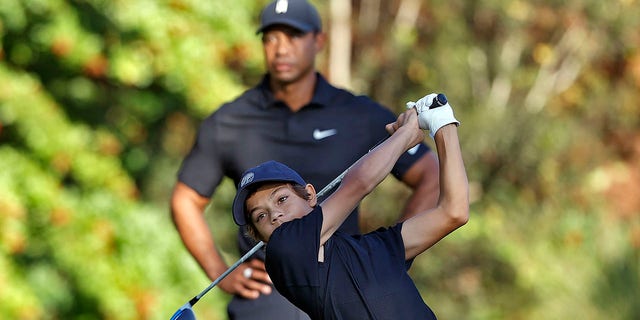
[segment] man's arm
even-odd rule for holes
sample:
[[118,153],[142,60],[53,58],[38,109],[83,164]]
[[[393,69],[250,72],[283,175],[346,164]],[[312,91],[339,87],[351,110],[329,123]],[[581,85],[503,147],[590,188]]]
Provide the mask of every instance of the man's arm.
[[[172,219],[186,248],[196,260],[206,274],[212,281],[227,270],[227,266],[218,251],[205,218],[204,211],[210,199],[200,195],[194,190],[182,182],[178,182],[174,188],[171,200]],[[236,294],[249,299],[255,299],[262,293],[268,295],[272,288],[264,283],[271,283],[264,269],[264,264],[260,261],[255,259],[242,265],[220,282],[219,287],[227,293]],[[243,271],[250,266],[254,270],[251,279],[244,278]]]

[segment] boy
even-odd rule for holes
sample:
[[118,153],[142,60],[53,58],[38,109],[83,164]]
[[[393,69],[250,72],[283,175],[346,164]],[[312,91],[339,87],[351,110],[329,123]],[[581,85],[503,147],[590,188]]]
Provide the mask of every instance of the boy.
[[[250,234],[259,240],[266,242],[266,268],[277,290],[290,301],[314,319],[435,319],[435,315],[424,302],[407,272],[413,258],[468,221],[468,184],[457,135],[457,122],[448,103],[441,107],[429,108],[436,95],[430,94],[421,99],[385,128],[392,136],[355,163],[348,171],[337,190],[319,205],[314,187],[307,183],[293,170],[275,161],[266,162],[247,171],[240,182],[233,206],[234,221],[239,225],[249,225]],[[440,198],[435,208],[418,214],[389,228],[382,228],[362,236],[350,236],[336,231],[347,216],[386,176],[400,155],[424,139],[424,133],[421,129],[428,129],[435,141],[440,163]]]

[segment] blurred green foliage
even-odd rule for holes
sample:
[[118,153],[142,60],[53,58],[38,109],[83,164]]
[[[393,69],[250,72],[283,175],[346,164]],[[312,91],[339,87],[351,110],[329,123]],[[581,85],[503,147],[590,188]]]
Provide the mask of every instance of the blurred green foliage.
[[[636,0],[600,1],[416,1],[408,0],[372,1],[354,0],[352,90],[372,96],[399,112],[406,101],[436,90],[446,93],[462,123],[460,133],[471,186],[472,221],[416,260],[411,272],[426,300],[442,319],[635,319],[640,317],[640,29],[640,8]],[[266,1],[197,1],[3,0],[0,11],[0,319],[164,319],[210,283],[182,245],[168,213],[168,199],[180,161],[188,150],[202,118],[258,81],[263,71],[260,41],[255,34],[259,9]],[[409,190],[390,178],[362,204],[364,229],[391,224]],[[235,229],[230,217],[207,216],[229,263],[238,258],[233,245]],[[225,319],[226,295],[214,289],[194,309],[201,319]],[[235,189],[225,180],[208,211],[227,212]],[[328,13],[328,4],[316,1],[321,12]],[[323,55],[319,64],[322,70],[329,63]],[[417,4],[417,10],[397,11]],[[330,18],[324,14],[325,26],[330,27]]]

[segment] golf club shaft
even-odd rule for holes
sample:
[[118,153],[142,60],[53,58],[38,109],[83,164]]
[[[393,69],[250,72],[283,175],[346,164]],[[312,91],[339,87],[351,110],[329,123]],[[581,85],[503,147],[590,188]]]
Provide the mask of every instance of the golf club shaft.
[[241,264],[244,262],[257,251],[264,246],[264,242],[261,241],[257,244],[249,251],[244,255],[235,263],[231,266],[223,273],[217,278],[206,288],[199,294],[197,295],[189,301],[190,305],[193,306],[203,296],[214,287],[221,281],[230,273],[234,270]]
[[346,169],[338,176],[333,180],[317,193],[317,198],[321,198],[326,193],[333,189],[334,187],[340,183],[348,171],[354,166],[356,162],[363,158],[364,156],[370,152],[387,139],[390,138],[388,134],[386,137],[382,139],[373,146],[369,151],[350,166]]

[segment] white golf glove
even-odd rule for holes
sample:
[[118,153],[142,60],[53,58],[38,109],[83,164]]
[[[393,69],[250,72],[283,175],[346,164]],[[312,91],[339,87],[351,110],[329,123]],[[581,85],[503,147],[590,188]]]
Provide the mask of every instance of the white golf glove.
[[[443,101],[437,100],[438,94],[433,93],[427,95],[415,102],[410,101],[406,103],[407,109],[416,108],[418,115],[419,127],[424,130],[429,130],[431,138],[433,138],[436,132],[442,127],[448,124],[455,123],[457,127],[461,123],[454,117],[453,110],[446,100],[446,98],[440,100],[445,100]],[[437,102],[434,104],[434,99]]]

